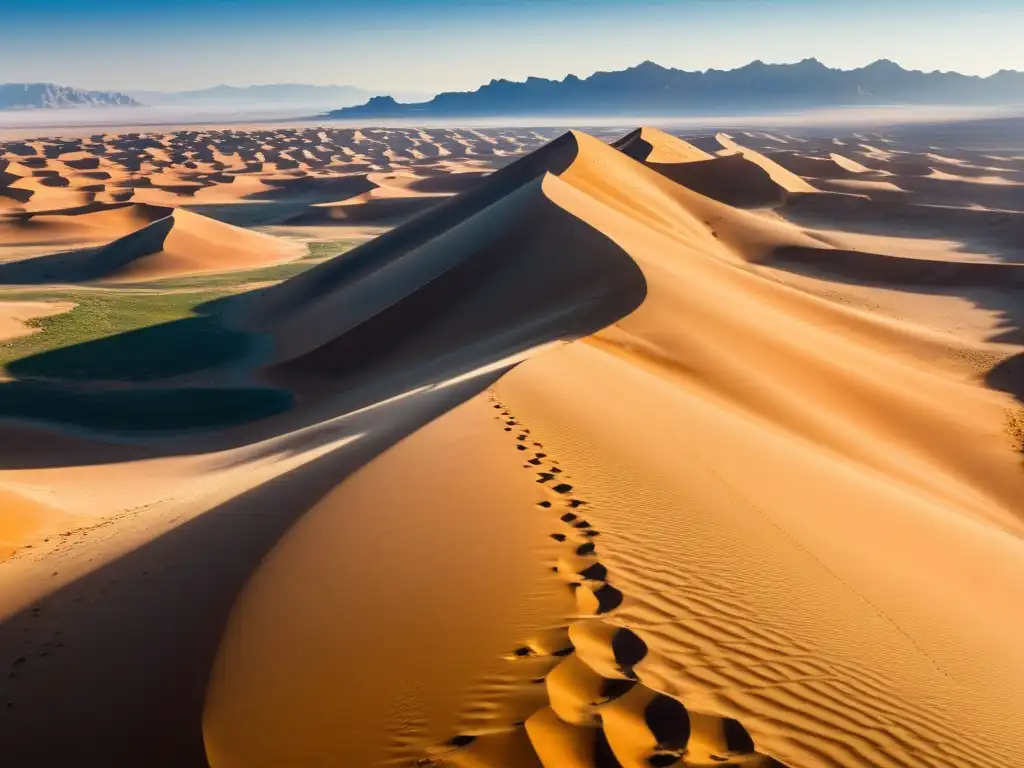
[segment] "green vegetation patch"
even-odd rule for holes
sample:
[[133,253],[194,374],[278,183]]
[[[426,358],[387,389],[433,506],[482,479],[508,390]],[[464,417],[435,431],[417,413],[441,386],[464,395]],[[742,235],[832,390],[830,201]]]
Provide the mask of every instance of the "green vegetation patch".
[[303,260],[322,260],[331,258],[349,251],[368,241],[367,239],[350,239],[346,240],[315,242],[308,243],[309,252]]
[[292,403],[291,394],[281,390],[257,387],[237,388],[146,388],[89,390],[45,383],[15,381],[0,384],[0,417],[35,419],[115,432],[181,431],[229,426],[267,417],[286,410]]
[[119,291],[69,291],[58,296],[26,293],[2,298],[49,299],[57,298],[76,302],[76,307],[67,313],[34,319],[28,323],[41,330],[33,335],[9,340],[0,345],[0,364],[12,378],[46,378],[80,380],[146,381],[190,372],[237,359],[250,348],[251,340],[246,334],[223,327],[216,315],[196,315],[197,308],[226,294],[214,292],[178,293],[150,293]]

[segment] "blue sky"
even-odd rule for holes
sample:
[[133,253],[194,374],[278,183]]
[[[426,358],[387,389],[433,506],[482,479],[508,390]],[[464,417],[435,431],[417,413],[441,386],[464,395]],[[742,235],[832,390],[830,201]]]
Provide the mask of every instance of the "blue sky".
[[239,85],[274,82],[342,83],[383,90],[434,91],[473,88],[492,78],[556,77],[626,67],[646,59],[685,69],[732,68],[756,59],[782,63],[815,56],[831,66],[850,68],[888,57],[909,68],[988,74],[1001,68],[1024,69],[1024,0],[640,0],[74,0],[0,0],[5,30],[0,55],[0,81],[51,81],[80,87],[110,89],[189,89],[224,83]]

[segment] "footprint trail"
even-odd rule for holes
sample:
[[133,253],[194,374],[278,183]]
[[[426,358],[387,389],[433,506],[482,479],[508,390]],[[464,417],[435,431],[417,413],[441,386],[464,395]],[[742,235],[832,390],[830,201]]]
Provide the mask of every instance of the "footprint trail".
[[552,537],[562,550],[552,568],[575,596],[577,616],[569,625],[541,631],[508,654],[509,663],[533,664],[541,674],[532,680],[538,690],[530,699],[530,710],[511,726],[482,726],[474,732],[460,733],[415,764],[459,768],[636,768],[732,766],[743,768],[786,768],[775,759],[759,753],[748,731],[736,720],[693,710],[681,701],[641,683],[634,668],[650,656],[648,646],[639,634],[615,623],[614,613],[630,598],[614,585],[608,568],[600,561],[599,533],[584,516],[588,503],[575,486],[570,475],[492,393],[495,418],[514,438],[513,449],[528,457],[523,465],[545,491],[535,510],[550,517]]

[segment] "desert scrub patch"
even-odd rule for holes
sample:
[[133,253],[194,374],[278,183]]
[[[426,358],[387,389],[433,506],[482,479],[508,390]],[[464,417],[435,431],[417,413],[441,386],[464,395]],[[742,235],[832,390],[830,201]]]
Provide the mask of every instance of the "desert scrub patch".
[[1014,449],[1019,452],[1024,453],[1024,408],[1017,408],[1008,410],[1006,414],[1005,431],[1009,438]]

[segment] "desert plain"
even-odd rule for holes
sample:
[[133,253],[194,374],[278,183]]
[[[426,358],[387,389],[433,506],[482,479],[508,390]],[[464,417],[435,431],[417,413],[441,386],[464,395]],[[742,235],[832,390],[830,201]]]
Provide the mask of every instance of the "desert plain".
[[0,763],[13,766],[428,766],[537,768],[1022,766],[1024,758],[1024,408],[1024,142],[1019,121],[857,129],[675,133],[667,129],[203,128],[0,140]]

